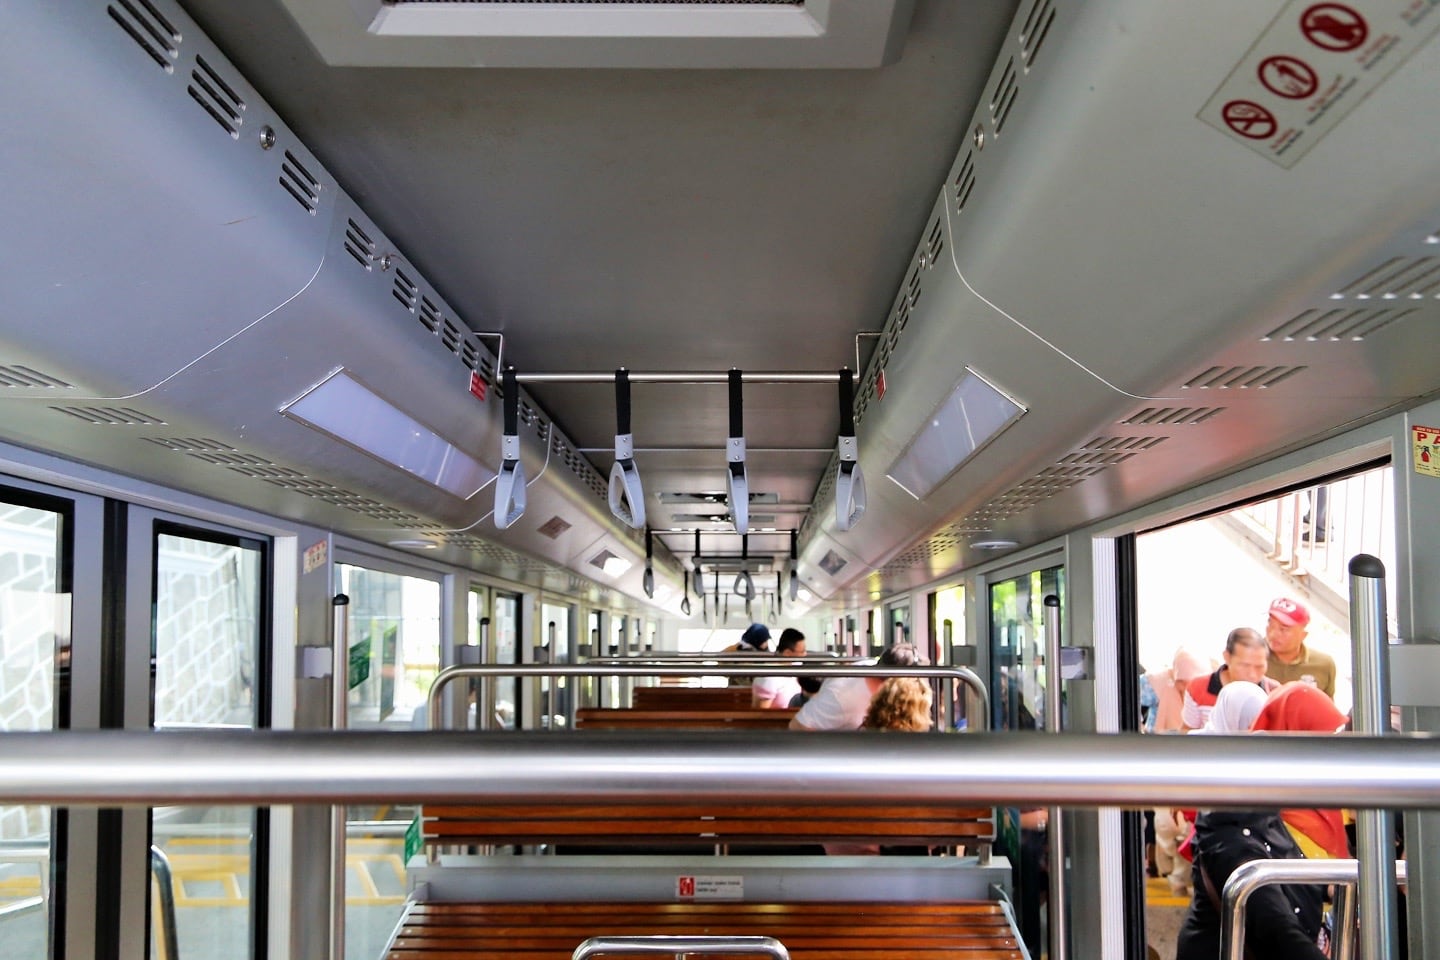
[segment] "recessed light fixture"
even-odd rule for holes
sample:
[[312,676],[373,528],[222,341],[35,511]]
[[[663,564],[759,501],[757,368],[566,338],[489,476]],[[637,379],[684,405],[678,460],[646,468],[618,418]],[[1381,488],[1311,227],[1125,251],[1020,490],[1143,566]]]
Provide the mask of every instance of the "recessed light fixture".
[[632,562],[616,555],[608,550],[603,550],[589,560],[590,564],[600,569],[607,575],[611,577],[620,577],[632,566]]
[[887,473],[887,477],[917,500],[922,500],[995,437],[1027,412],[1027,408],[1002,393],[969,367],[950,393],[932,413]]
[[439,544],[432,540],[417,538],[411,539],[399,539],[388,541],[388,545],[393,547],[423,550],[433,550],[438,549]]
[[496,473],[393,405],[341,368],[280,409],[280,413],[460,498],[469,500],[495,478]]
[[998,551],[1016,548],[1020,545],[1018,541],[1006,539],[986,539],[971,542],[970,546],[974,549],[988,551]]

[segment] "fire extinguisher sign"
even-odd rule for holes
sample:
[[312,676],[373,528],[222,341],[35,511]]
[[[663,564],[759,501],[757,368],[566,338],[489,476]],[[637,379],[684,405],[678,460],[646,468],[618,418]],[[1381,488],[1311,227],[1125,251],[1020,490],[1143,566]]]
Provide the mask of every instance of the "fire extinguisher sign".
[[1440,477],[1440,428],[1426,426],[1412,425],[1412,447],[1414,471],[1418,474],[1434,477]]

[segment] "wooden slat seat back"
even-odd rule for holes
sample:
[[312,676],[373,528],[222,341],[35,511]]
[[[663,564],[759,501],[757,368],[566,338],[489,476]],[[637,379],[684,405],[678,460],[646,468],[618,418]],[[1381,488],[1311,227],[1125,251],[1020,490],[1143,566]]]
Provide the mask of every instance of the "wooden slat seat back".
[[766,804],[714,801],[702,803],[524,804],[427,805],[424,809],[424,836],[427,844],[455,845],[563,843],[567,845],[673,845],[679,843],[765,845],[815,844],[827,841],[905,846],[971,846],[990,843],[994,836],[993,809],[947,804],[902,805]]
[[[739,902],[471,903],[412,903],[398,926],[385,960],[568,960],[576,946],[593,936],[770,936],[782,942],[795,960],[1015,960],[1023,956],[1011,923],[998,901],[966,901],[949,903],[743,903]],[[736,960],[753,960],[753,956],[736,955]]]
[[653,710],[749,709],[752,702],[752,693],[750,685],[719,687],[694,687],[672,686],[638,687],[632,691],[631,705],[636,709]]
[[617,729],[715,728],[720,729],[787,729],[789,721],[796,711],[791,709],[751,709],[748,704],[741,708],[675,708],[651,709],[629,708],[583,708],[576,711],[576,730]]

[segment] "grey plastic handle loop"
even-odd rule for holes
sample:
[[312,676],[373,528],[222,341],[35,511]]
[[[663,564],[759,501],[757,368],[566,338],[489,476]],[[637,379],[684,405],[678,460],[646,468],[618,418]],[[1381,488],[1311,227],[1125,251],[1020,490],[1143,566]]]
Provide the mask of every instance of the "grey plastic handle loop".
[[646,523],[646,512],[640,474],[633,458],[633,435],[616,435],[615,442],[615,460],[610,470],[608,493],[609,506],[613,515],[622,522],[635,529],[643,528]]
[[743,438],[730,438],[727,445],[727,499],[734,526],[735,532],[743,535],[748,532],[749,507],[748,482],[745,464],[745,442]]
[[838,442],[839,464],[837,470],[835,491],[836,503],[836,524],[839,531],[848,531],[859,521],[866,509],[866,487],[863,473],[855,457],[855,437],[841,437]]
[[494,517],[496,528],[507,529],[522,516],[526,507],[526,475],[520,456],[520,442],[518,436],[505,435],[502,440],[502,464],[496,480]]
[[756,590],[753,581],[753,579],[748,571],[742,570],[737,575],[733,587],[733,591],[738,595],[746,599],[747,603],[756,596]]

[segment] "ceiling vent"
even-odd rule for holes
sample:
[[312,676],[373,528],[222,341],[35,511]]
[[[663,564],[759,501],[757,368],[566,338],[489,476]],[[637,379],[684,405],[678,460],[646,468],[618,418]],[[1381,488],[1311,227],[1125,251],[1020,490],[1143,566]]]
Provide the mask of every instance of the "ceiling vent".
[[543,535],[552,540],[556,540],[565,532],[571,528],[572,524],[557,515],[538,528],[538,532]]
[[317,212],[319,200],[320,182],[293,153],[287,150],[284,155],[279,183],[298,203],[312,215]]
[[1213,366],[1182,384],[1185,389],[1265,389],[1275,386],[1304,370],[1305,366],[1241,366],[1225,367]]
[[445,0],[281,0],[324,59],[334,66],[449,67],[582,67],[723,69],[872,68],[894,62],[900,55],[914,5],[913,0],[699,0]]
[[24,365],[0,365],[0,387],[15,388],[73,388],[73,385]]
[[1325,310],[1315,309],[1306,310],[1263,336],[1261,341],[1331,341],[1361,341],[1384,328],[1417,312],[1417,307],[1403,308],[1342,308]]
[[1146,407],[1120,422],[1131,425],[1197,425],[1205,422],[1224,411],[1225,407]]
[[52,410],[95,425],[134,426],[149,426],[166,425],[166,421],[132,408],[88,406],[53,406]]
[[202,56],[196,56],[196,67],[192,71],[190,83],[187,88],[189,95],[234,139],[238,139],[240,127],[243,123],[243,113],[246,108],[245,102],[235,91]]
[[1364,300],[1376,298],[1393,299],[1404,297],[1419,299],[1440,291],[1440,257],[1429,256],[1412,258],[1398,256],[1389,259],[1336,292],[1330,298]]
[[181,36],[171,23],[147,0],[117,0],[107,6],[107,13],[114,22],[129,35],[134,42],[162,68],[168,73],[174,72],[173,61],[177,58]]

